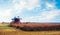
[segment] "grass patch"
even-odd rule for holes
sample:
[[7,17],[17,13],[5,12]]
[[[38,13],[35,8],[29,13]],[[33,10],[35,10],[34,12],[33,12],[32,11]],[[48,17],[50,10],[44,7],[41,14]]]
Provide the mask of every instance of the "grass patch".
[[0,27],[8,27],[9,24],[0,24]]

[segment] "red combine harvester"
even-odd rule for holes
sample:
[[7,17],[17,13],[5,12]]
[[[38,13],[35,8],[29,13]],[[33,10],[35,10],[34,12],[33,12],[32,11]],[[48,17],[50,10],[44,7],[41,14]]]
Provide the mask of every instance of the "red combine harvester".
[[40,31],[38,30],[42,31],[55,30],[60,30],[60,23],[44,23],[32,22],[23,22],[17,23],[19,22],[16,23],[12,22],[11,21],[10,26],[21,29],[21,30],[28,31]]
[[49,22],[44,23],[34,22],[20,22],[19,15],[17,19],[16,16],[10,24],[11,27],[13,27],[26,31],[40,31],[38,30],[42,31],[55,30],[60,30],[60,23],[47,23]]

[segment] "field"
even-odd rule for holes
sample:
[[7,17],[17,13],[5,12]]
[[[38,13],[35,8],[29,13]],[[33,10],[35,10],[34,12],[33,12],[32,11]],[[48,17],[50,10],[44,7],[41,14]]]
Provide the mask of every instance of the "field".
[[0,35],[60,35],[60,31],[22,31],[22,30],[11,27],[8,27],[9,24],[0,24]]

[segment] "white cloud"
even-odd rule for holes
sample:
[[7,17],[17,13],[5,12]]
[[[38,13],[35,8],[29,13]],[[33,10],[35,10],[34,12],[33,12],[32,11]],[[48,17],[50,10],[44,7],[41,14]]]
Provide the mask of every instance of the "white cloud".
[[3,10],[0,9],[0,22],[10,22],[11,18],[10,18],[12,14],[11,13],[12,10],[11,9],[7,9]]
[[22,9],[24,9],[26,5],[26,4],[25,0],[15,0],[11,1],[13,2],[13,7],[15,11],[16,9],[16,14],[20,13],[21,11],[22,13]]
[[41,17],[42,15],[43,19],[50,20],[50,19],[55,17],[55,16],[59,15],[59,11],[57,10],[51,10],[53,11],[44,12],[43,11]]
[[[6,19],[12,16],[11,12],[12,13],[13,10],[14,14],[20,14],[22,12],[22,10],[27,9],[27,10],[33,10],[34,8],[36,8],[36,7],[38,8],[38,7],[41,8],[41,10],[42,12],[39,11],[40,12],[39,15],[36,15],[36,16],[30,16],[30,17],[23,18],[23,20],[22,21],[49,21],[56,17],[56,16],[60,14],[60,10],[57,10],[55,6],[55,3],[53,2],[52,3],[49,3],[49,2],[43,0],[43,1],[42,0],[14,0],[12,2],[13,5],[12,5],[12,8],[11,9],[5,9],[5,10],[2,10],[0,9],[0,16],[3,16],[1,17],[2,18],[2,17],[6,17],[6,18],[4,18],[4,20],[3,21],[9,21],[10,19]],[[47,5],[45,6],[45,8],[43,8],[43,6],[41,6],[41,4]],[[15,15],[12,15],[15,16]],[[48,10],[50,10],[48,11]],[[0,6],[1,7],[1,6]],[[43,8],[43,9],[42,8]],[[24,15],[23,16],[24,16]]]
[[[1,18],[3,18],[4,20],[0,19],[1,21],[8,21],[7,17],[11,17],[13,12],[14,12],[15,14],[19,14],[20,12],[22,12],[23,9],[28,9],[28,10],[31,10],[34,9],[35,7],[39,7],[39,4],[38,5],[39,1],[38,0],[12,0],[12,2],[11,2],[12,4],[11,5],[12,5],[12,8],[11,9],[7,9],[7,8],[10,8],[9,6],[6,8],[6,9],[3,10],[3,9],[2,10],[0,9],[0,16],[1,16]],[[3,17],[6,17],[6,18],[3,18]],[[16,11],[15,13],[14,11]],[[1,7],[1,6],[0,6]],[[13,11],[13,12],[12,11]],[[15,16],[15,15],[14,15]]]
[[54,8],[55,5],[54,4],[46,3],[46,7],[49,8]]
[[4,10],[0,10],[0,16],[10,16],[11,14],[11,9],[6,9],[3,11]]
[[45,11],[40,14],[40,16],[32,16],[28,19],[31,20],[33,23],[33,21],[36,22],[37,21],[38,22],[42,22],[47,21],[47,22],[53,19],[57,16],[60,15],[60,10],[53,10],[51,11]]
[[[25,2],[23,1],[16,1],[14,4],[14,6],[15,10],[22,9],[24,8],[25,4]],[[17,3],[18,2],[20,3]]]
[[39,0],[15,0],[11,1],[13,2],[13,7],[15,10],[19,10],[18,12],[20,11],[21,12],[20,10],[24,9],[32,10],[33,9],[39,5]]
[[33,8],[37,7],[38,4],[39,6],[39,0],[28,0],[28,2],[27,9],[30,10],[35,9]]
[[6,9],[4,14],[6,15],[4,16],[11,16],[11,9]]
[[[56,16],[60,14],[60,10],[58,10],[56,9],[54,1],[51,3],[50,3],[46,1],[43,2],[42,0],[41,1],[37,0],[18,0],[19,3],[18,3],[14,0],[14,7],[16,10],[20,10],[21,13],[22,11],[21,10],[25,8],[25,9],[32,10],[36,7],[42,7],[41,4],[45,4],[46,5],[44,11],[43,9],[42,13],[40,13],[39,17],[38,15],[34,16],[28,17],[21,21],[49,21],[56,17]],[[20,11],[16,12],[19,13],[19,12]],[[49,10],[49,11],[48,12],[48,10]]]

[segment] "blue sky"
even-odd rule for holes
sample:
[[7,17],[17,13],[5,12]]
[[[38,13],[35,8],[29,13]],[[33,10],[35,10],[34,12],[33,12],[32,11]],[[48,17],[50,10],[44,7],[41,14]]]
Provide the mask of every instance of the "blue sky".
[[0,0],[0,22],[10,22],[12,18],[16,16],[19,16],[23,19],[20,21],[25,22],[60,22],[60,0]]

